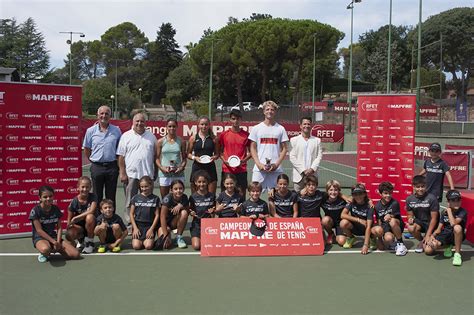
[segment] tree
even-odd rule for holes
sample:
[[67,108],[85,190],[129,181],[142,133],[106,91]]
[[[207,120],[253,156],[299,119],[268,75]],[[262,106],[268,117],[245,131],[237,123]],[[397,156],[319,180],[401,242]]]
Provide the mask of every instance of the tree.
[[[440,40],[440,33],[443,37],[443,71],[451,73],[458,96],[466,95],[468,84],[474,70],[474,8],[456,8],[442,12],[429,18],[423,23],[421,28],[422,34],[422,45],[426,45],[434,42]],[[432,45],[422,49],[422,63],[428,68],[437,67],[439,70],[440,60],[440,45]],[[415,46],[417,48],[417,28],[410,34]]]
[[[365,53],[363,49],[359,43],[354,43],[353,46],[352,69],[353,79],[358,80],[363,80],[362,73],[362,63],[365,58]],[[344,47],[339,50],[339,56],[342,57],[344,62],[342,74],[343,78],[348,78],[348,73],[350,61],[350,47],[346,48]]]
[[96,113],[98,108],[103,105],[107,105],[112,107],[112,102],[110,96],[114,94],[114,87],[108,79],[104,78],[99,78],[86,81],[83,85],[83,95],[82,99],[83,107],[83,111],[92,114]]
[[[72,78],[79,83],[86,80],[98,78],[103,75],[104,71],[103,54],[103,46],[99,40],[92,41],[79,41],[72,43],[71,49],[72,55]],[[65,62],[65,68],[69,68],[69,53],[68,58]]]
[[189,59],[185,59],[181,64],[170,72],[166,81],[167,90],[166,91],[166,96],[171,102],[171,104],[176,111],[180,111],[184,102],[189,101],[199,96],[201,85],[199,78],[194,72],[192,68],[191,63]]
[[163,23],[158,31],[156,40],[149,45],[147,59],[146,57],[147,65],[148,75],[145,81],[145,89],[151,97],[151,102],[155,104],[159,104],[166,94],[166,85],[165,81],[171,71],[181,63],[182,53],[179,49],[179,46],[174,38],[176,32],[170,23]]
[[46,47],[44,37],[37,29],[33,18],[29,18],[18,26],[15,19],[5,20],[1,20],[0,25],[0,31],[2,36],[0,40],[0,53],[6,58],[2,62],[2,66],[17,68],[19,72],[22,81],[39,80],[48,72],[49,66],[49,56]]

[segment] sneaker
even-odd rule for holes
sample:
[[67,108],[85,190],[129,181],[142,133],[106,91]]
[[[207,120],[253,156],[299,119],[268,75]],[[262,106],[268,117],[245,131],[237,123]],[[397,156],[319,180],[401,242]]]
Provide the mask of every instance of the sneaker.
[[404,233],[403,236],[405,239],[413,239],[414,238],[412,234],[407,232],[408,233]]
[[457,253],[454,253],[453,263],[451,263],[455,266],[461,266],[462,264],[462,259],[461,254],[456,252]]
[[86,254],[90,254],[92,253],[94,249],[94,245],[93,242],[86,242],[86,244],[84,245],[86,245],[82,251],[82,253]]
[[44,254],[39,254],[37,258],[38,260],[38,262],[43,263],[47,262],[48,260],[47,256],[43,255]]
[[329,232],[331,233],[328,233],[326,240],[326,243],[327,245],[331,245],[333,242],[334,233],[333,232]]
[[347,249],[352,248],[353,244],[355,241],[355,237],[347,237],[345,242],[343,246],[343,248]]
[[375,250],[377,246],[377,243],[375,238],[370,238],[369,245],[369,249],[371,250]]
[[397,243],[396,246],[395,251],[396,249],[396,256],[405,256],[407,254],[407,250],[406,246],[402,243]]
[[403,243],[398,243],[396,241],[392,242],[390,245],[389,243],[388,249],[394,251],[392,250],[397,250],[398,244],[402,244],[403,246]]
[[450,245],[446,247],[444,251],[444,257],[449,258],[451,258],[453,256],[452,249],[452,247],[454,246]]
[[97,252],[100,253],[105,253],[106,251],[106,246],[102,245],[99,245],[98,250]]
[[115,246],[117,247],[113,247],[112,252],[117,253],[121,251],[121,247],[119,246]]
[[418,253],[422,253],[424,252],[423,243],[424,242],[420,241],[415,249],[415,252]]
[[81,250],[83,247],[84,249],[84,246],[83,241],[82,243],[79,239],[76,244],[76,249]]
[[178,235],[176,239],[177,246],[182,249],[185,248],[187,248],[187,244],[186,243],[181,235]]

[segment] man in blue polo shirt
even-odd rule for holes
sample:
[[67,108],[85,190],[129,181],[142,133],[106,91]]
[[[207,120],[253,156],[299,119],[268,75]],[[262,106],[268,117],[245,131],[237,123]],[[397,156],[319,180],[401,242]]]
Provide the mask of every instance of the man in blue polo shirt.
[[104,197],[104,186],[105,188],[105,198],[110,199],[115,203],[116,197],[117,180],[119,173],[119,168],[117,162],[116,150],[121,136],[121,132],[119,128],[109,123],[111,116],[111,109],[107,106],[100,106],[97,112],[98,122],[87,129],[83,143],[84,152],[86,156],[91,162],[91,175],[93,186],[93,192],[97,195],[99,203]]

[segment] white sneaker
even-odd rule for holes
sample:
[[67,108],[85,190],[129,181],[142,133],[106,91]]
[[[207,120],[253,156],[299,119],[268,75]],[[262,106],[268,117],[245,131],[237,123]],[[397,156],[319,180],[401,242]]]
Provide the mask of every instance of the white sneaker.
[[93,238],[85,237],[84,241],[85,245],[84,250],[83,248],[82,253],[89,254],[91,254],[93,252],[94,248]]
[[79,250],[83,248],[84,246],[84,244],[78,240],[76,244],[76,248]]
[[396,248],[396,256],[405,256],[407,254],[407,250],[406,246],[402,243],[397,243]]
[[423,253],[424,251],[423,244],[421,240],[418,245],[415,249],[415,252],[418,253]]

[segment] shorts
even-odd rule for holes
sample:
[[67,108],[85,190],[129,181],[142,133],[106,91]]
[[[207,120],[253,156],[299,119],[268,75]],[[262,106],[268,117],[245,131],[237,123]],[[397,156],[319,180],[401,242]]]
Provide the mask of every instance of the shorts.
[[190,231],[191,237],[201,237],[201,221],[199,220],[194,219],[191,224]]
[[[247,172],[243,172],[243,173],[232,174],[236,177],[237,181],[236,186],[239,187],[242,193],[246,191],[248,187]],[[221,182],[220,187],[221,185],[221,190],[223,191],[225,190],[224,181],[223,179],[225,175],[230,173],[222,172],[221,173]]]
[[73,224],[79,226],[83,229],[83,231],[87,230],[85,228],[86,223],[85,220],[80,220],[82,221],[79,221]]
[[[136,222],[136,224],[140,232],[140,236],[138,239],[138,240],[143,241],[146,239],[146,234],[149,229],[151,226],[151,224],[150,223]],[[155,237],[156,235],[156,230],[155,228],[153,236]],[[132,235],[132,239],[135,239],[137,238],[133,238],[133,236]]]
[[116,240],[116,239],[113,233],[112,227],[107,227],[106,236],[106,238],[105,243],[107,244],[111,244],[115,242]]
[[362,224],[354,222],[352,222],[350,223],[354,226],[353,227],[351,231],[354,235],[361,236],[365,235],[366,227]]
[[[36,243],[41,240],[46,240],[47,242],[47,240],[43,238],[40,236],[35,236],[37,237],[33,237],[32,241],[35,248],[36,248]],[[57,235],[50,235],[52,238],[56,240],[57,239]],[[48,241],[49,244],[50,244],[51,248],[53,248],[53,244],[52,243]]]
[[183,176],[181,177],[159,177],[158,182],[159,180],[159,185],[162,187],[166,187],[171,186],[171,183],[175,180],[181,180],[184,184],[185,180],[185,177]]
[[421,227],[421,231],[422,233],[426,233],[429,227],[429,221],[423,221],[419,219],[415,218],[413,222]]
[[[392,233],[393,235],[392,229],[389,223],[384,221],[381,221],[379,225],[380,226],[382,227],[384,234],[388,232]],[[399,224],[401,231],[402,233],[404,229],[404,223],[402,219],[398,217],[395,217],[395,219],[398,219],[400,223]]]
[[[454,232],[452,228],[444,228],[441,232],[440,234],[435,237],[441,244],[442,246],[449,245],[454,245]],[[462,241],[466,240],[465,239],[465,234],[463,229],[463,237]]]
[[277,179],[277,177],[283,172],[273,171],[275,172],[254,171],[252,174],[252,182],[258,182],[262,185],[263,191],[267,191],[276,187]]
[[[332,217],[333,216],[327,215],[332,219],[334,226],[333,224],[333,229],[335,229],[335,234],[336,236],[340,235],[344,235],[342,228],[340,227],[340,223],[341,219],[339,217],[336,221],[336,218]],[[365,234],[365,231],[364,232]]]
[[[216,182],[217,180],[217,174],[215,162],[212,162],[208,164],[202,164],[195,162],[194,162],[192,166],[192,170],[191,174],[195,174],[195,172],[199,170],[203,170],[207,172],[209,177],[209,183]],[[194,182],[194,177],[195,176],[191,175],[190,180],[193,185]]]

